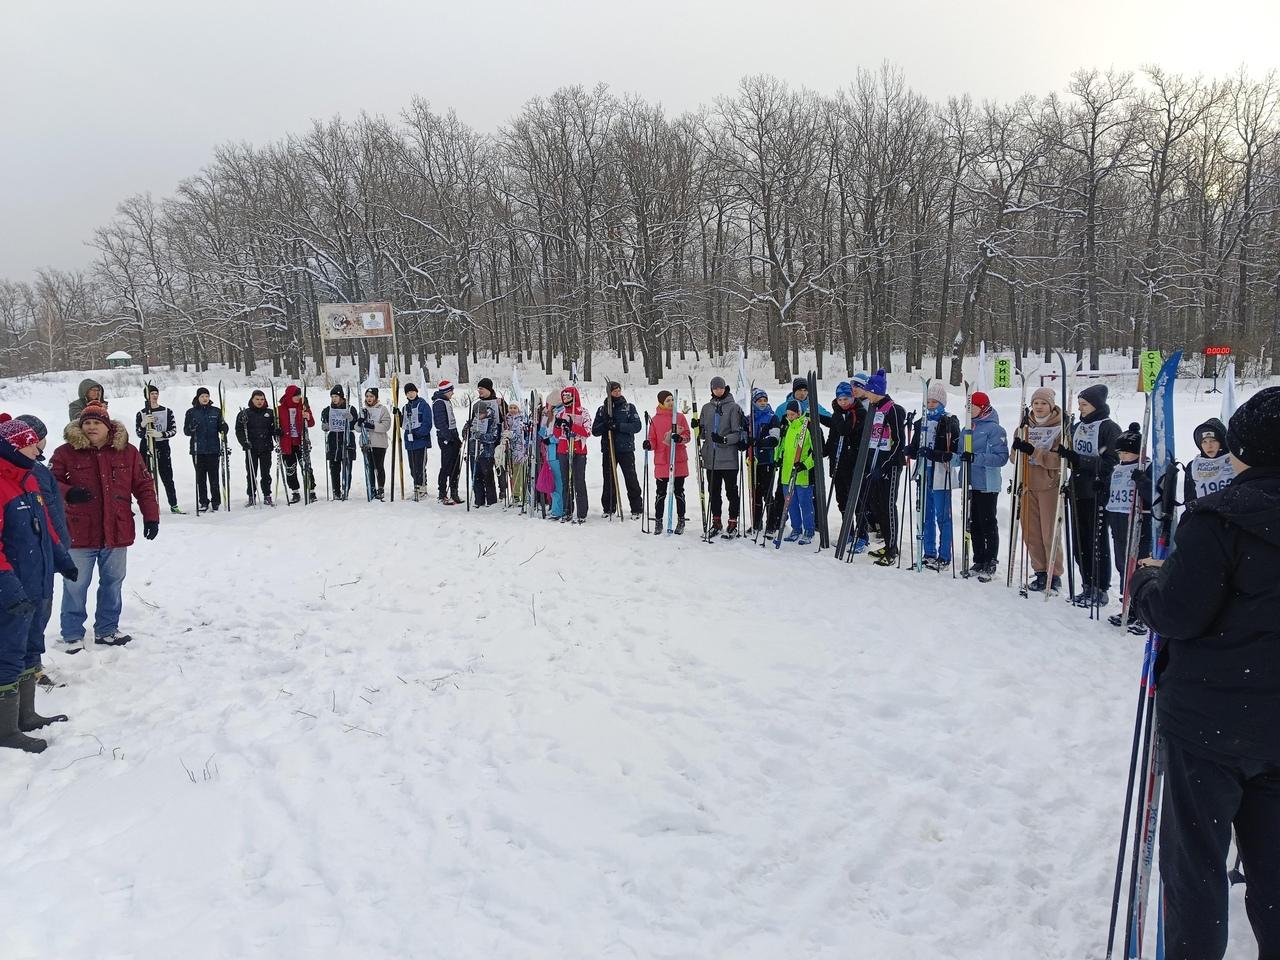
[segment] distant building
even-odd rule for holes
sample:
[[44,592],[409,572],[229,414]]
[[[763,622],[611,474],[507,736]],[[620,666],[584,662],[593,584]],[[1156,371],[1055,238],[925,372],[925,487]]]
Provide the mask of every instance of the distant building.
[[131,355],[124,351],[116,351],[106,357],[107,364],[108,368],[128,367],[132,365],[132,359]]

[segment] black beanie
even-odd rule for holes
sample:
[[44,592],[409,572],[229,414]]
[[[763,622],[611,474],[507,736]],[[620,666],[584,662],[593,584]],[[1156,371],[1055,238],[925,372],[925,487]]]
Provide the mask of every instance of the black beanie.
[[376,400],[379,396],[379,388],[375,386],[365,387],[365,393],[373,395]]
[[1091,405],[1103,417],[1109,417],[1110,411],[1107,403],[1108,389],[1105,384],[1097,383],[1081,391],[1078,397]]
[[1118,452],[1124,452],[1136,454],[1140,453],[1142,445],[1141,425],[1133,421],[1129,426],[1127,430],[1121,433],[1115,442],[1115,447]]
[[798,377],[793,380],[792,387],[792,391],[800,390],[802,389],[808,391],[808,379]]
[[657,401],[660,405],[665,403],[667,399],[672,397],[674,395],[669,391],[664,389],[658,392],[657,397]]
[[1216,438],[1220,446],[1220,455],[1227,451],[1227,430],[1219,418],[1211,418],[1196,427],[1193,434],[1196,447],[1200,451],[1203,439],[1210,437]]
[[1228,446],[1232,454],[1248,466],[1257,468],[1280,467],[1280,387],[1269,387],[1255,394],[1238,409],[1230,419],[1227,435]]
[[799,402],[793,399],[786,402],[784,406],[784,414],[791,412],[800,413],[801,410]]
[[409,392],[419,392],[417,386],[413,383],[407,383],[404,388],[406,393]]
[[477,384],[477,389],[486,389],[493,393],[493,381],[489,378],[486,377],[479,380]]
[[330,396],[337,396],[345,398],[345,394],[342,385],[335,385],[330,392]]

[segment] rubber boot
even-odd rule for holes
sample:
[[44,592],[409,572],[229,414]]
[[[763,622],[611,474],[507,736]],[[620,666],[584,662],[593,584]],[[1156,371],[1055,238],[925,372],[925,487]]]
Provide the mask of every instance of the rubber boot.
[[35,699],[36,679],[33,673],[19,679],[19,703],[18,726],[20,731],[27,732],[39,729],[56,722],[67,722],[68,716],[60,714],[49,717],[42,716],[36,712],[34,704]]
[[19,730],[19,720],[20,698],[19,691],[16,687],[0,692],[0,748],[18,749],[31,753],[42,753],[48,745],[45,740],[28,736]]

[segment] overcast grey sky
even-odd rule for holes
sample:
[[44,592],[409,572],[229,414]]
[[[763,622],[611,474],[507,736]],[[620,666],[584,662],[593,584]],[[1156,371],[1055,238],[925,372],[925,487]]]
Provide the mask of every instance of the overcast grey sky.
[[199,0],[0,0],[0,276],[27,280],[39,266],[81,267],[92,258],[84,243],[124,196],[148,190],[160,197],[207,162],[213,145],[229,140],[266,141],[306,127],[311,117],[398,112],[415,92],[483,130],[494,130],[530,97],[572,83],[608,82],[615,90],[636,92],[676,113],[732,92],[740,76],[761,71],[827,93],[847,84],[858,66],[901,65],[913,87],[938,100],[954,92],[1001,98],[1060,89],[1079,66],[1137,68],[1150,61],[1187,73],[1225,74],[1243,63],[1260,75],[1279,61],[1280,0],[714,0],[594,0]]

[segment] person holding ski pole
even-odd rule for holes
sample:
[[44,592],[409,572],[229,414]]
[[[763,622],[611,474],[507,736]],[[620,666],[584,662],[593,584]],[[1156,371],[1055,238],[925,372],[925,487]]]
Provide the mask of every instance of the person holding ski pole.
[[549,488],[545,481],[545,475],[535,479],[540,484],[539,491],[547,497],[549,504],[546,519],[558,521],[566,517],[564,505],[564,478],[561,472],[561,465],[554,436],[554,408],[549,398],[542,408],[538,430],[538,442],[542,444],[540,459],[545,466],[545,471],[540,470],[540,474],[549,473],[551,481]]
[[[178,505],[172,463],[170,442],[177,432],[176,418],[170,409],[160,404],[160,395],[157,387],[149,383],[146,389],[146,404],[136,417],[135,432],[139,440],[139,448],[148,471],[162,481],[171,514],[179,514],[183,512]],[[155,454],[153,463],[149,452],[153,446]]]
[[768,394],[762,388],[755,388],[752,393],[752,433],[755,439],[748,454],[749,462],[754,473],[752,516],[752,535],[762,532],[767,536],[776,536],[780,515],[781,501],[774,497],[776,465],[776,449],[781,439],[781,427],[769,402]]
[[1071,491],[1074,495],[1075,544],[1076,562],[1081,574],[1082,591],[1073,601],[1079,607],[1105,607],[1109,601],[1111,556],[1105,526],[1105,507],[1111,472],[1117,461],[1115,442],[1121,432],[1119,425],[1109,418],[1108,389],[1105,384],[1095,384],[1080,392],[1077,400],[1081,419],[1073,427],[1071,449],[1065,449],[1059,444],[1054,450],[1071,468]]
[[391,426],[391,414],[379,401],[379,387],[370,385],[364,392],[364,405],[356,422],[363,428],[361,440],[362,450],[374,485],[373,496],[380,501],[384,500],[386,479],[386,456],[389,445],[389,433]]
[[321,424],[325,437],[325,455],[335,500],[346,501],[349,496],[357,442],[355,435],[355,418],[350,410],[342,385],[334,385],[330,392],[331,402],[321,413]]
[[209,388],[201,386],[197,390],[184,421],[184,434],[190,438],[192,454],[195,462],[199,512],[211,510],[215,512],[220,509],[222,501],[220,470],[222,450],[222,438],[229,430],[218,407],[212,403]]
[[405,401],[402,411],[403,439],[405,449],[408,453],[409,467],[414,489],[414,499],[429,497],[430,490],[425,478],[425,474],[428,452],[432,445],[431,432],[433,416],[431,406],[420,395],[415,383],[407,383],[405,387]]
[[477,509],[498,504],[498,495],[494,472],[496,453],[501,437],[501,425],[498,412],[498,401],[491,395],[487,398],[482,398],[473,405],[472,414],[466,426],[464,435],[472,445],[473,494],[474,504]]
[[837,505],[841,514],[845,511],[856,459],[862,421],[861,410],[854,397],[854,387],[852,381],[842,381],[836,387],[833,407],[830,414],[820,414],[820,422],[829,428],[825,449],[830,461],[830,473]]
[[443,505],[457,505],[462,503],[458,490],[461,467],[462,442],[452,402],[455,387],[449,380],[440,380],[432,397],[432,412],[433,424],[440,449],[441,462],[437,477],[438,501]]
[[249,405],[238,413],[235,424],[236,439],[245,453],[246,464],[247,506],[252,506],[256,500],[255,478],[260,486],[265,506],[273,506],[272,493],[272,454],[279,431],[274,414],[263,391],[257,388],[252,392]]
[[1198,453],[1186,466],[1184,480],[1184,504],[1188,506],[1198,499],[1226,488],[1232,481],[1234,474],[1227,456],[1226,429],[1220,419],[1212,418],[1194,428],[1194,438]]
[[[869,402],[868,413],[872,421],[868,428],[873,430],[869,450],[874,458],[867,468],[864,524],[874,525],[883,539],[884,547],[870,552],[878,566],[887,567],[897,565],[897,487],[906,452],[905,415],[904,409],[895,404],[888,392],[886,371],[880,369],[868,379],[866,390]],[[865,527],[859,539],[866,537]]]
[[602,509],[607,517],[616,510],[621,515],[617,476],[613,468],[614,460],[622,475],[632,519],[639,519],[643,509],[641,488],[635,467],[635,437],[643,430],[643,423],[635,407],[626,400],[619,383],[612,381],[607,384],[608,400],[596,411],[591,434],[601,438],[601,455],[604,483],[601,496]]
[[510,402],[507,406],[507,412],[503,427],[503,434],[509,466],[510,491],[513,503],[523,506],[525,499],[530,453],[529,421],[518,402]]
[[787,517],[792,528],[783,541],[808,545],[814,540],[815,526],[812,488],[810,484],[814,463],[811,431],[806,417],[801,414],[799,401],[792,399],[785,404],[786,428],[780,443],[781,461],[780,471],[782,487],[791,491]]
[[[1108,499],[1105,508],[1119,588],[1123,599],[1128,578],[1129,546],[1131,535],[1136,536],[1134,562],[1151,556],[1151,479],[1148,471],[1138,466],[1143,440],[1140,423],[1131,423],[1126,431],[1120,434],[1115,443],[1118,461],[1111,474]],[[1127,629],[1136,635],[1145,635],[1146,629],[1131,602],[1128,609]],[[1122,614],[1116,614],[1108,618],[1114,627],[1122,624]],[[1138,525],[1137,532],[1130,529],[1131,517]]]
[[[687,447],[692,437],[690,426],[684,414],[675,410],[673,393],[664,389],[657,393],[657,407],[649,425],[649,430],[642,447],[653,454],[655,482],[654,513],[654,535],[665,533],[666,506],[670,488],[675,510],[674,534],[682,535],[685,529],[686,515],[685,482],[689,472],[689,464]],[[674,448],[674,465],[671,459]]]
[[561,403],[553,409],[552,427],[555,455],[559,461],[564,493],[564,515],[561,522],[584,523],[589,507],[586,489],[587,438],[592,432],[576,386],[570,385],[561,390]]
[[1262,959],[1280,957],[1280,737],[1280,553],[1280,387],[1268,387],[1253,396],[1231,416],[1225,439],[1235,477],[1225,489],[1202,497],[1185,510],[1175,536],[1175,548],[1166,561],[1144,559],[1132,578],[1132,603],[1159,638],[1157,716],[1163,777],[1159,848],[1164,914],[1165,957],[1171,960],[1221,960],[1227,949],[1229,906],[1228,856],[1233,831],[1246,878],[1245,906]]
[[[1061,590],[1061,578],[1065,570],[1061,540],[1054,523],[1057,500],[1061,495],[1061,460],[1054,450],[1062,436],[1062,410],[1057,406],[1055,392],[1050,387],[1040,387],[1032,393],[1027,419],[1027,438],[1014,438],[1011,449],[1025,456],[1021,518],[1022,535],[1034,576],[1027,589],[1031,592],[1043,592],[1047,590],[1056,595]],[[1048,570],[1050,553],[1054,554],[1054,570]],[[1052,545],[1056,537],[1059,541],[1055,549]]]
[[737,532],[740,504],[738,484],[738,464],[740,443],[746,438],[746,424],[744,415],[723,378],[717,375],[710,380],[711,398],[692,422],[693,429],[698,430],[701,442],[700,465],[706,472],[708,480],[711,518],[708,540],[721,534],[723,502],[727,497],[729,518],[724,537],[733,537]]
[[973,550],[973,570],[979,582],[990,582],[998,569],[999,535],[997,510],[1002,468],[1009,462],[1009,447],[1006,433],[986,393],[976,390],[970,397],[970,417],[972,425],[967,431],[962,431],[959,459],[969,465],[969,529]]
[[948,397],[945,383],[935,379],[928,384],[925,415],[917,420],[915,434],[906,451],[906,456],[915,462],[921,482],[925,484],[924,515],[921,521],[921,536],[924,567],[936,571],[948,570],[952,562],[953,525],[952,492],[957,486],[956,470],[961,444],[961,433],[958,419],[945,409]]
[[314,492],[315,485],[306,438],[306,431],[315,425],[314,415],[305,402],[300,388],[295,384],[290,384],[283,392],[279,405],[278,427],[280,431],[280,449],[285,468],[286,485],[289,489],[289,503],[296,504],[301,500],[299,475],[301,472],[301,485],[308,504],[318,500]]

